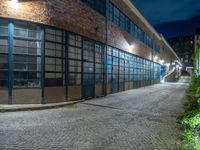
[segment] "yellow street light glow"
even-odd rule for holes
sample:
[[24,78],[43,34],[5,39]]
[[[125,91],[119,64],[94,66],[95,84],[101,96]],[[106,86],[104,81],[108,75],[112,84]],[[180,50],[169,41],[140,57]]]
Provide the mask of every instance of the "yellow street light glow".
[[157,62],[158,58],[158,56],[154,56],[154,62]]
[[170,66],[170,63],[168,63],[164,64],[168,67]]
[[11,0],[11,7],[15,9],[15,10],[19,9],[19,0]]
[[18,0],[10,0],[14,3],[18,3]]
[[129,44],[127,48],[129,52],[132,52],[136,47],[136,45],[135,44],[131,44],[130,46]]
[[135,44],[132,44],[131,47],[133,49],[136,47]]
[[164,64],[164,60],[160,60],[159,62],[162,66]]

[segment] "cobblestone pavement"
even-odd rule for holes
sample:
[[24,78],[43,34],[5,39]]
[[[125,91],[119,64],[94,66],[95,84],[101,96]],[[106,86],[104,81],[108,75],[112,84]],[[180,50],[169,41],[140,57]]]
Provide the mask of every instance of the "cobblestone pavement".
[[179,127],[176,122],[176,118],[183,110],[184,94],[187,84],[183,83],[167,83],[165,84],[160,84],[110,95],[106,97],[88,101],[68,107],[47,110],[24,112],[18,112],[0,113],[0,150],[10,150],[14,149],[21,150],[30,150],[34,149],[41,150],[109,150],[173,150],[177,149]]

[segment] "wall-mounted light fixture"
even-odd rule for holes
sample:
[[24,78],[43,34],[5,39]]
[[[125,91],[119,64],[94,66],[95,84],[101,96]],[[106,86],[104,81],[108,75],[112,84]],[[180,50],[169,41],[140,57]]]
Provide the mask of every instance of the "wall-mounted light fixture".
[[158,56],[154,56],[154,60],[153,58],[154,62],[156,62],[158,61]]
[[162,66],[164,64],[164,60],[159,60],[159,62]]
[[133,49],[136,47],[135,44],[131,44],[133,45],[129,46]]
[[15,9],[18,9],[19,7],[19,0],[11,0],[11,7]]
[[134,44],[129,44],[127,48],[129,52],[132,52],[136,47],[136,45]]
[[168,67],[170,66],[170,63],[166,63],[165,66]]

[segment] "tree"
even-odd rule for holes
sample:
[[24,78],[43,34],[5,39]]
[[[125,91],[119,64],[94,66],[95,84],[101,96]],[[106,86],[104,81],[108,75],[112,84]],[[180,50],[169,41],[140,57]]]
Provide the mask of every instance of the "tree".
[[193,61],[194,65],[193,72],[194,77],[199,77],[200,75],[200,44],[198,44],[197,48],[193,56]]

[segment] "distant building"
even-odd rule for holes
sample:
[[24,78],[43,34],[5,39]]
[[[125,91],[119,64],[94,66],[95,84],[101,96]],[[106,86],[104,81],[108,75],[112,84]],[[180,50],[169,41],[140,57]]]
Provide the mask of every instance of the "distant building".
[[169,39],[168,38],[168,42],[169,42],[171,46],[180,58],[182,63],[184,67],[192,67],[193,65],[192,56],[194,52],[194,37],[192,34],[191,36],[177,37]]
[[197,30],[196,28],[195,37],[195,51],[197,49],[197,45],[200,44],[200,28],[198,28]]

